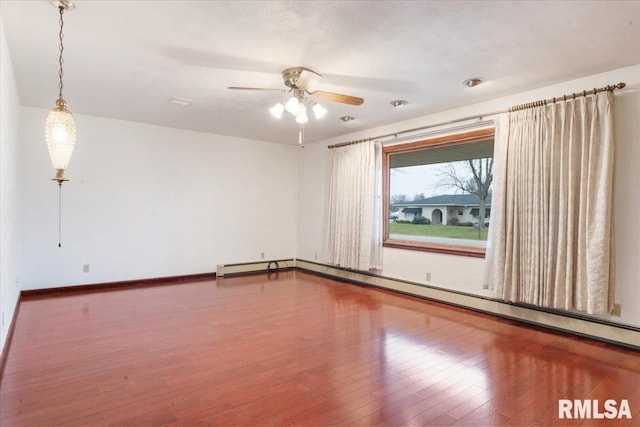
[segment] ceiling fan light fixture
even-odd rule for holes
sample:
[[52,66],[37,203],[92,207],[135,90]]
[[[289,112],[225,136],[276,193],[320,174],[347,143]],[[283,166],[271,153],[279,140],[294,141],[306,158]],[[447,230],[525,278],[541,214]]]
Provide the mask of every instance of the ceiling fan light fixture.
[[[250,91],[272,91],[284,93],[289,93],[281,102],[268,109],[274,117],[280,119],[285,110],[290,114],[294,116],[299,125],[302,133],[303,124],[308,122],[310,113],[306,110],[312,110],[316,120],[323,118],[328,112],[324,106],[317,103],[316,100],[328,101],[355,106],[361,105],[365,100],[358,97],[337,93],[329,92],[318,90],[311,91],[308,86],[312,79],[321,77],[321,75],[310,69],[303,67],[292,67],[281,71],[285,86],[290,90],[258,87],[232,86],[228,86],[228,89]],[[345,122],[355,119],[350,116],[345,116],[340,119]]]
[[281,119],[285,107],[282,103],[278,103],[269,109],[269,110],[272,115],[277,119]]
[[313,111],[316,118],[316,119],[320,119],[324,117],[328,110],[321,105],[317,103],[315,103],[312,108]]
[[298,111],[296,115],[296,122],[301,124],[309,122],[308,121],[307,110],[306,106],[302,103],[299,103],[298,107]]
[[473,87],[477,86],[483,83],[484,81],[483,79],[476,77],[472,78],[470,78],[463,81],[463,85],[464,85],[470,88]]
[[286,111],[295,116],[298,114],[300,103],[297,97],[293,96],[285,103],[285,107]]

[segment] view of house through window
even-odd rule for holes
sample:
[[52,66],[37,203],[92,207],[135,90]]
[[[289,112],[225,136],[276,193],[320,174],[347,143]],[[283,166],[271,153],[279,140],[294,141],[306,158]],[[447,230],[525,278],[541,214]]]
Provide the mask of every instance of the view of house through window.
[[387,197],[385,211],[389,213],[386,242],[400,245],[404,242],[417,249],[461,247],[483,252],[486,243],[491,213],[491,193],[493,177],[493,128],[419,142],[385,147],[387,182]]

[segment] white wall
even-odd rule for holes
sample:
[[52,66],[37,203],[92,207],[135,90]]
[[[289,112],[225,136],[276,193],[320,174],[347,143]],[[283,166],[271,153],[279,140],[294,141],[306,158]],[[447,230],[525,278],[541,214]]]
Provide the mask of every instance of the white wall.
[[[301,153],[301,165],[299,177],[299,208],[297,258],[323,262],[325,258],[325,242],[324,233],[328,192],[329,162],[329,152],[327,145],[351,140],[376,136],[474,115],[506,110],[510,106],[625,81],[628,85],[625,90],[616,92],[614,127],[616,142],[614,205],[616,264],[616,302],[622,303],[622,317],[611,320],[640,326],[640,225],[637,217],[640,207],[640,193],[638,185],[638,171],[640,167],[640,65],[629,67],[541,88],[424,117],[316,143],[308,143]],[[481,281],[484,260],[480,259],[389,248],[385,248],[382,275],[426,284],[426,272],[431,272],[431,285],[490,297],[489,291],[483,290]],[[483,90],[490,88],[489,82],[474,89]]]
[[12,64],[5,38],[4,28],[0,20],[0,324],[0,354],[4,348],[9,328],[16,306],[19,294],[18,271],[20,202],[18,166],[19,128],[19,116],[20,110],[16,84],[13,72]]
[[[65,176],[71,180],[62,187],[62,248],[57,248],[58,186],[49,179],[54,176],[43,135],[46,110],[22,107],[22,146],[23,242],[21,275],[22,289],[28,289],[215,272],[217,264],[259,260],[262,251],[267,259],[291,258],[295,256],[297,163],[298,148],[294,146],[247,140],[78,114],[74,114],[78,130],[76,148]],[[83,264],[90,264],[90,273],[83,273]]]

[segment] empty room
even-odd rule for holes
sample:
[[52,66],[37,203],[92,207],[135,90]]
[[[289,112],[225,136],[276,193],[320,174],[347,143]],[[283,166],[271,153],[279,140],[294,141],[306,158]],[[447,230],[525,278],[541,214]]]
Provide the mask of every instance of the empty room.
[[632,426],[640,420],[640,1],[318,1],[0,0],[0,426]]

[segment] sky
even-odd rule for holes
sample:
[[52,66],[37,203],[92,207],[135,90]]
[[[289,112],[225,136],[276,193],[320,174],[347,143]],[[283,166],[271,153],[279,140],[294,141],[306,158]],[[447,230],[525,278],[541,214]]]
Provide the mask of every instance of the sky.
[[390,184],[390,195],[401,194],[406,194],[409,200],[413,200],[415,194],[424,193],[424,197],[429,197],[446,194],[461,194],[462,192],[455,187],[443,184],[442,170],[443,164],[424,165],[396,168],[391,169]]

